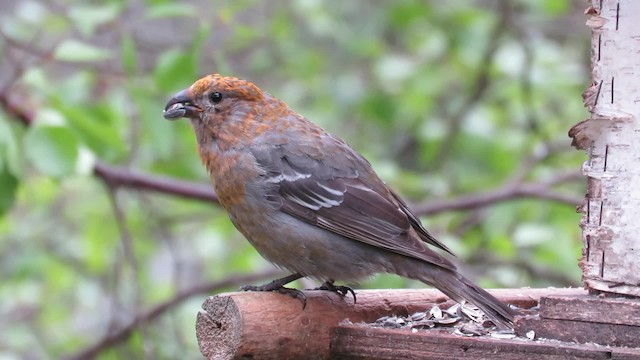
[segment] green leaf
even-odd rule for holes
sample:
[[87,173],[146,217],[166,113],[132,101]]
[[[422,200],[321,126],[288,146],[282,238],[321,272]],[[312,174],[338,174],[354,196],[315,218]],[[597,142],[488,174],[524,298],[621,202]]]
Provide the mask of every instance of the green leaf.
[[122,66],[126,74],[135,74],[137,66],[137,62],[136,45],[134,39],[128,34],[124,34],[121,39],[121,58]]
[[25,70],[22,76],[21,81],[26,85],[32,88],[41,92],[46,93],[51,90],[50,82],[44,70],[36,65]]
[[174,3],[164,3],[151,6],[146,12],[146,17],[149,19],[165,18],[169,17],[190,16],[194,16],[198,13],[193,6],[189,4],[182,2],[178,2]]
[[7,170],[5,166],[0,169],[0,215],[4,214],[13,204],[15,199],[15,195],[18,185],[18,179]]
[[543,9],[547,15],[558,16],[567,13],[570,8],[571,10],[571,5],[569,1],[563,0],[543,0],[541,6],[542,10]]
[[195,58],[193,54],[186,54],[176,49],[172,49],[162,54],[158,60],[154,73],[154,79],[159,88],[164,91],[175,91],[191,84],[196,77],[197,67]]
[[101,25],[113,21],[120,13],[121,7],[116,4],[102,5],[97,5],[95,4],[90,6],[84,5],[76,5],[69,8],[68,16],[72,19],[74,24],[85,37],[94,34],[96,28]]
[[6,168],[10,173],[19,177],[22,171],[21,164],[21,159],[19,147],[17,139],[20,139],[19,135],[15,134],[13,127],[0,116],[0,169]]
[[58,45],[54,52],[54,59],[62,61],[75,62],[88,62],[105,60],[112,57],[112,53],[108,50],[97,47],[93,45],[74,40],[65,40]]
[[172,156],[176,133],[175,124],[164,120],[161,115],[161,108],[158,106],[157,99],[150,99],[147,89],[137,89],[132,92],[134,102],[137,106],[139,110],[139,117],[147,134],[150,141],[149,145],[154,149],[154,154],[157,158],[165,160],[170,160]]
[[113,159],[121,155],[126,151],[126,147],[119,132],[116,118],[117,114],[109,112],[108,106],[101,105],[81,107],[75,106],[67,106],[61,99],[52,99],[57,108],[65,117],[71,129],[74,129],[85,145],[98,154],[102,159],[107,160]]
[[25,144],[26,156],[37,169],[40,172],[48,176],[59,178],[74,173],[76,163],[78,156],[78,140],[73,132],[65,127],[51,126],[36,126],[27,133],[24,140]]

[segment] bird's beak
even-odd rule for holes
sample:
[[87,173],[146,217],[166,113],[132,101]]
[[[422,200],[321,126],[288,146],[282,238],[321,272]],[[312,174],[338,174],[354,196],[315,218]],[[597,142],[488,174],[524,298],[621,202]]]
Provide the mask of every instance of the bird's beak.
[[163,117],[168,120],[176,120],[184,117],[191,118],[197,118],[202,110],[193,103],[192,95],[190,90],[186,89],[175,94],[167,103],[163,113]]

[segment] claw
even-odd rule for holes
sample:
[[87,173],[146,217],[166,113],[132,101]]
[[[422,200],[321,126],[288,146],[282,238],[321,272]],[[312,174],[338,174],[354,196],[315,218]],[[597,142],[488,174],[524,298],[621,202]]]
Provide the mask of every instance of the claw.
[[307,299],[305,294],[301,291],[297,289],[282,287],[274,291],[276,291],[282,294],[287,295],[302,302],[302,309],[303,311],[306,307],[307,303]]
[[283,278],[277,279],[269,283],[258,286],[250,285],[245,285],[240,287],[239,290],[244,291],[273,291],[290,296],[301,301],[303,306],[303,311],[306,307],[306,297],[302,291],[296,289],[288,288],[284,287],[284,285],[290,282],[298,279],[303,276],[295,272],[295,274],[290,275]]
[[333,282],[333,281],[330,280],[325,282],[319,287],[314,289],[315,290],[324,290],[333,292],[339,294],[344,297],[349,293],[353,296],[354,302],[355,304],[356,302],[356,295],[353,289],[347,286],[344,286],[340,285],[336,286]]

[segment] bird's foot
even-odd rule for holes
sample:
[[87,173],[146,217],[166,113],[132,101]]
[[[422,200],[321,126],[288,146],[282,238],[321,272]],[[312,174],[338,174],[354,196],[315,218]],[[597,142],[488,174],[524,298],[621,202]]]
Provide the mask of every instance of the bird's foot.
[[247,285],[239,287],[241,291],[271,291],[280,293],[291,297],[297,299],[301,301],[303,306],[303,311],[306,307],[306,298],[305,294],[301,291],[296,289],[284,287],[284,285],[288,283],[298,279],[302,277],[302,275],[296,273],[283,278],[277,279],[269,283],[257,286],[251,285]]
[[245,291],[268,291],[277,292],[281,294],[287,295],[302,302],[303,311],[306,307],[306,295],[301,291],[297,289],[284,287],[284,286],[273,288],[270,283],[262,285],[258,286],[246,285],[241,287],[240,290]]
[[335,285],[333,281],[329,280],[329,281],[324,282],[321,286],[314,289],[315,290],[321,290],[330,291],[338,294],[344,297],[349,293],[353,296],[354,302],[355,304],[356,302],[356,295],[353,289],[347,286]]

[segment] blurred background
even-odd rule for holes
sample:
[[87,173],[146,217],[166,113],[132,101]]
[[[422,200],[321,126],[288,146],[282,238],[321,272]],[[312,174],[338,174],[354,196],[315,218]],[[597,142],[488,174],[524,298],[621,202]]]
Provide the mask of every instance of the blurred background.
[[[408,200],[428,229],[459,255],[464,272],[485,287],[513,287],[580,286],[580,218],[575,209],[584,195],[584,178],[578,173],[585,155],[571,148],[567,130],[587,116],[580,94],[589,84],[589,33],[583,13],[587,2],[566,0],[446,1],[193,0],[180,2],[161,0],[0,0],[0,271],[0,359],[167,359],[200,357],[195,336],[195,315],[206,296],[248,284],[260,284],[283,274],[256,254],[210,197],[210,185],[196,153],[194,137],[187,121],[169,122],[161,117],[166,99],[201,76],[213,72],[245,78],[288,103],[295,110],[344,139],[370,160],[380,176]],[[424,287],[420,284],[387,274],[353,286],[360,288]],[[300,288],[316,286],[308,282],[296,284]]]

